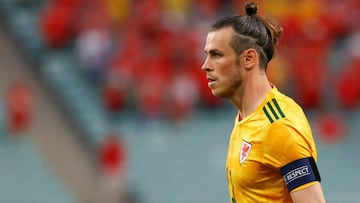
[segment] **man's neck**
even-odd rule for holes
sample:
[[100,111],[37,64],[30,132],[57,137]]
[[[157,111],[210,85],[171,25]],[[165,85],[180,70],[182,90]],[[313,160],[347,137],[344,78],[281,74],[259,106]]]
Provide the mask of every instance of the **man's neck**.
[[237,95],[234,96],[231,100],[236,107],[238,108],[241,118],[245,118],[246,117],[255,111],[256,107],[261,104],[261,103],[265,98],[267,94],[272,88],[269,82],[265,73],[266,72],[260,72],[262,73],[258,73],[255,75],[249,76],[245,82],[244,80],[243,86],[239,91]]

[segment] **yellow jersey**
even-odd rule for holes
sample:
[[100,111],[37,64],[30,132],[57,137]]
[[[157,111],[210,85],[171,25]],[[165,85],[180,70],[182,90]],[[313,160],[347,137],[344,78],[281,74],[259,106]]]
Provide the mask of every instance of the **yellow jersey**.
[[263,101],[255,110],[252,114],[241,120],[238,115],[235,120],[235,124],[230,138],[226,165],[226,169],[230,199],[230,203],[250,203],[254,202],[259,203],[265,202],[278,203],[292,202],[290,195],[290,191],[295,191],[303,189],[317,183],[320,179],[315,162],[317,158],[316,148],[312,135],[311,129],[302,108],[290,98],[283,94],[274,87],[268,93]]

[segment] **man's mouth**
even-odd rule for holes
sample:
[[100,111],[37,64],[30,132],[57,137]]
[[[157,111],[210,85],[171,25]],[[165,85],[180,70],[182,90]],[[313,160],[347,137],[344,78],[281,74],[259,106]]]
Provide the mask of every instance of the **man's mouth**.
[[216,79],[208,77],[207,76],[208,81],[208,85],[209,87],[213,85],[216,81]]
[[211,83],[211,81],[215,81],[216,79],[213,77],[208,76],[206,77]]

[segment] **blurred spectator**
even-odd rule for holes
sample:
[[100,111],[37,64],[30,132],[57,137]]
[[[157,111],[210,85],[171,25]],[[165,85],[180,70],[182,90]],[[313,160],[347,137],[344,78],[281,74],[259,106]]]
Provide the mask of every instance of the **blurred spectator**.
[[130,86],[130,79],[127,77],[125,72],[121,72],[120,73],[121,69],[116,70],[116,69],[112,70],[109,70],[106,79],[102,88],[102,95],[103,101],[108,112],[112,113],[116,113],[123,109],[128,101],[129,90]]
[[360,73],[360,58],[358,59],[354,58],[347,67],[345,67],[343,71],[338,77],[338,81],[336,91],[338,98],[339,101],[341,106],[347,109],[351,109],[354,108],[359,105],[360,101],[360,82],[358,78],[358,77]]
[[99,149],[100,164],[101,172],[107,174],[107,175],[111,175],[120,173],[121,174],[125,172],[126,166],[126,150],[123,142],[120,136],[116,134],[110,134],[110,135],[103,139],[102,143],[100,144]]
[[100,187],[99,202],[106,203],[116,203],[123,202],[126,197],[126,183],[126,164],[127,166],[126,150],[123,142],[119,135],[115,134],[110,134],[100,143],[99,150],[100,176]]
[[122,25],[126,23],[131,12],[132,6],[132,1],[130,0],[105,0],[104,2],[106,11],[114,27],[122,27]]
[[[148,72],[141,82],[137,86],[138,100],[140,112],[142,116],[145,120],[149,119],[150,120],[157,119],[161,118],[162,114],[163,107],[164,101],[164,95],[166,88],[170,81],[168,77],[160,72],[150,65],[148,67],[150,72]],[[158,62],[153,62],[154,64]],[[148,62],[148,64],[150,63],[152,62]],[[156,68],[156,64],[154,65]]]
[[221,8],[221,1],[219,0],[194,0],[194,4],[196,5],[198,9],[199,15],[205,18],[210,18],[220,14],[219,13]]
[[65,46],[72,38],[74,34],[73,25],[76,15],[75,15],[79,5],[80,5],[81,0],[54,0],[50,1],[48,5],[43,12],[40,17],[40,26],[44,40],[50,48],[59,48]]
[[162,22],[166,28],[172,32],[175,32],[184,30],[188,24],[189,20],[190,5],[191,1],[189,0],[161,0],[163,12],[161,18],[162,18]]
[[124,92],[117,86],[111,83],[110,83],[106,85],[105,86],[103,90],[103,99],[106,107],[109,112],[114,112],[114,113],[118,112],[122,109],[123,109],[125,101],[126,100]]
[[80,65],[84,72],[88,77],[91,82],[99,83],[103,78],[104,72],[108,65],[109,57],[111,49],[111,40],[110,35],[108,31],[102,28],[97,28],[95,27],[84,30],[79,34],[77,38],[76,49]]
[[190,73],[185,71],[181,72],[175,74],[174,78],[170,84],[169,83],[169,88],[168,102],[165,106],[169,114],[169,118],[174,121],[182,121],[187,118],[188,118],[199,98],[199,90],[196,82],[194,77]]
[[6,111],[7,127],[10,133],[22,133],[28,131],[30,127],[34,109],[34,98],[33,93],[26,82],[20,81],[14,83],[8,87],[6,94]]
[[341,117],[335,114],[325,113],[327,114],[321,114],[317,119],[317,130],[318,130],[316,134],[324,141],[327,143],[331,144],[335,144],[341,141],[345,138],[345,136],[347,133],[347,128],[346,124]]

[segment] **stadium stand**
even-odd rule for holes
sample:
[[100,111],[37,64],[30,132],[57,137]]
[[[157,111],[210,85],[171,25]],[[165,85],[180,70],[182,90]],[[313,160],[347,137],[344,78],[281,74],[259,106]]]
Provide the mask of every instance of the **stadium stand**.
[[[146,1],[116,0],[99,1],[95,0],[2,0],[0,6],[3,20],[18,43],[33,62],[35,71],[39,72],[46,85],[55,93],[73,121],[92,142],[99,143],[105,140],[110,132],[116,132],[124,138],[128,152],[130,186],[140,199],[146,199],[148,203],[179,202],[227,202],[227,193],[223,168],[228,138],[233,121],[234,110],[225,102],[212,96],[207,87],[200,69],[203,57],[202,48],[206,30],[213,20],[225,14],[242,12],[243,0],[224,1],[214,0],[150,0]],[[360,55],[359,46],[360,2],[355,0],[343,1],[341,7],[336,0],[324,1],[301,0],[297,1],[275,0],[262,2],[263,12],[278,18],[285,30],[277,56],[268,69],[269,76],[279,89],[295,98],[305,109],[310,118],[319,147],[319,167],[322,172],[324,189],[328,202],[354,203],[359,201],[359,177],[354,170],[360,167],[356,157],[358,153],[360,113],[360,84],[358,79]],[[34,171],[43,170],[31,147],[11,144],[4,144],[4,150],[14,151],[19,150],[21,155],[14,157],[14,165],[29,156]],[[55,185],[48,187],[55,200],[50,200],[39,191],[22,188],[29,195],[41,194],[33,198],[45,202],[68,202],[68,195]],[[17,185],[9,185],[7,196],[0,196],[0,200],[15,200],[25,202],[11,195],[10,190]],[[44,181],[53,181],[47,175]]]

